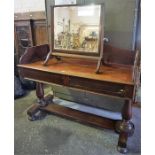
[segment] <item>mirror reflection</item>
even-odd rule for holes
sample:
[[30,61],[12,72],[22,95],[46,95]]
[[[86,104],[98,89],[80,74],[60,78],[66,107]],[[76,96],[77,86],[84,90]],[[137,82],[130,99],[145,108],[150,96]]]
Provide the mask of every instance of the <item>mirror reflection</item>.
[[98,53],[99,51],[99,45],[100,37],[99,39],[100,22],[100,18],[101,6],[99,5],[92,5],[90,6],[68,6],[54,7],[54,49],[58,50],[62,50],[66,52],[68,51],[75,52],[89,52]]

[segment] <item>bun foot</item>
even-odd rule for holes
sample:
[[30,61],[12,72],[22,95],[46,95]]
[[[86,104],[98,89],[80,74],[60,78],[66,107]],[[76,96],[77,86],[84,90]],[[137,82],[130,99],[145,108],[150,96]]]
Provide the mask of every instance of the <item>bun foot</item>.
[[[28,120],[32,121],[41,120],[45,118],[47,114],[47,113],[37,108],[38,109],[32,109],[35,111],[30,111],[30,110],[27,112],[28,116]],[[33,108],[33,107],[32,106],[32,108]]]
[[32,121],[41,120],[45,118],[47,114],[45,112],[38,110],[40,111],[37,111],[34,115],[28,116],[28,120]]
[[130,121],[118,121],[115,126],[115,131],[118,133],[124,132],[128,133],[128,135],[129,137],[133,135],[135,129],[134,124]]
[[121,147],[122,146],[117,146],[118,153],[119,152],[123,154],[126,154],[128,152],[127,148]]

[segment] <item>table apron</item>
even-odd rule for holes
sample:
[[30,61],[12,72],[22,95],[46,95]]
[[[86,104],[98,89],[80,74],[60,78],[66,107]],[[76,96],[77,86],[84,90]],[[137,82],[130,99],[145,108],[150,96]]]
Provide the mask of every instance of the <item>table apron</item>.
[[125,84],[112,82],[96,80],[94,79],[90,79],[79,77],[66,75],[55,73],[48,72],[44,71],[36,70],[34,69],[20,68],[21,75],[25,78],[31,79],[45,83],[52,83],[64,86],[81,89],[84,90],[93,92],[101,94],[104,94],[124,98],[133,99],[134,85]]

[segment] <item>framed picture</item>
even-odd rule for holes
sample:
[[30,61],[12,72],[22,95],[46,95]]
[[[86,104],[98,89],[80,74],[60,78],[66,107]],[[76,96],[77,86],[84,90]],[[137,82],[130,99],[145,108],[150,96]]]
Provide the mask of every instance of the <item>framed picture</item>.
[[68,54],[79,55],[100,56],[101,49],[102,47],[104,35],[103,30],[104,25],[103,14],[103,5],[99,4],[97,5],[65,5],[57,6],[59,5],[53,6],[51,7],[52,21],[51,28],[52,26],[52,53],[59,53],[59,55],[64,54],[62,53]]

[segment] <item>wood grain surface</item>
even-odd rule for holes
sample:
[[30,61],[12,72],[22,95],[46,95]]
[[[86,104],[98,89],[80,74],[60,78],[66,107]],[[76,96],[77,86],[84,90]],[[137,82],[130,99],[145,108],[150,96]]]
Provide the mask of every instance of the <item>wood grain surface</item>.
[[81,77],[96,80],[112,82],[116,83],[120,83],[125,84],[134,85],[132,78],[133,67],[129,65],[120,65],[116,64],[110,65],[102,65],[100,71],[103,73],[99,74],[96,74],[95,72],[96,66],[96,62],[91,60],[92,61],[86,60],[82,60],[70,58],[64,58],[60,61],[58,61],[54,59],[50,59],[47,66],[43,66],[43,61],[38,61],[33,63],[27,64],[21,64],[17,66],[21,68],[25,68],[42,71],[50,73],[55,73],[72,76]]

